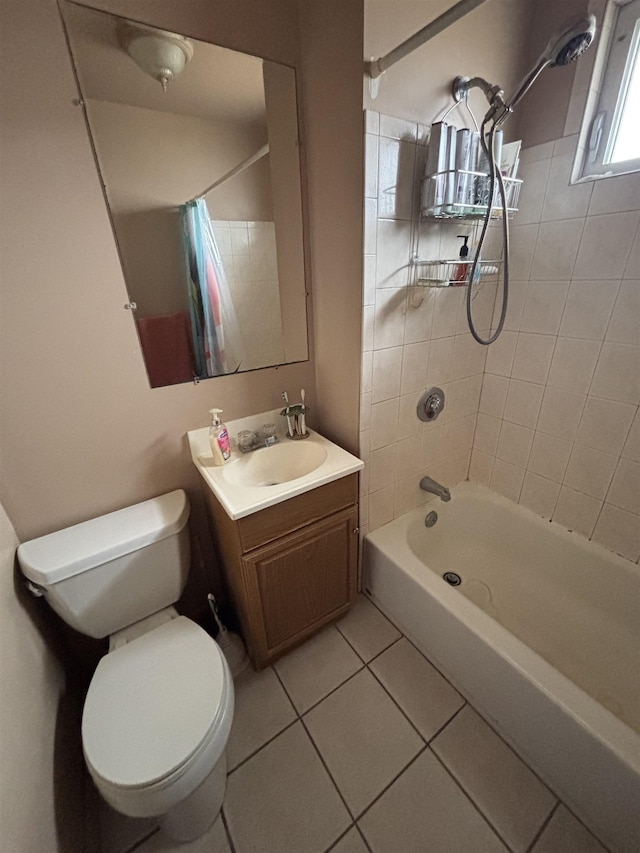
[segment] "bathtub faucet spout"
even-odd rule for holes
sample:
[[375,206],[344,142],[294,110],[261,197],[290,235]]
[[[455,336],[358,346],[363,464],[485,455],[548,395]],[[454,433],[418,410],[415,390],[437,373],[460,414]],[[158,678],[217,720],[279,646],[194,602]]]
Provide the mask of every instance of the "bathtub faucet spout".
[[427,476],[426,476],[421,479],[419,486],[423,490],[429,492],[439,497],[442,501],[447,502],[451,500],[451,495],[449,489]]

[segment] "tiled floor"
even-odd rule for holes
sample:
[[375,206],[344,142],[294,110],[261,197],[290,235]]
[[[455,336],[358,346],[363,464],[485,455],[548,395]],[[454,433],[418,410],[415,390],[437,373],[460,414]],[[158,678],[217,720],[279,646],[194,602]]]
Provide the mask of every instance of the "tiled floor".
[[228,747],[229,777],[222,815],[206,835],[188,845],[174,845],[157,832],[134,849],[139,853],[404,853],[497,853],[503,851],[542,853],[603,853],[603,847],[398,630],[366,598],[360,598],[350,614],[263,672],[247,672],[236,681],[236,713]]

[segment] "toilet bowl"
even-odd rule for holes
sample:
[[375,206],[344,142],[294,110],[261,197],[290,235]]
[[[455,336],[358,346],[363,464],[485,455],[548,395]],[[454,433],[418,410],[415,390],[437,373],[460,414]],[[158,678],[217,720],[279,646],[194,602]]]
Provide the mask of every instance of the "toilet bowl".
[[201,822],[192,815],[185,827],[168,830],[173,837],[188,840],[202,834],[218,813],[222,802],[226,772],[224,750],[231,726],[234,700],[231,674],[220,649],[204,630],[185,617],[176,617],[101,658],[87,693],[82,720],[82,742],[87,767],[101,795],[118,811],[133,817],[161,816],[166,830],[168,818],[174,826],[178,821],[174,810],[212,776]]
[[52,607],[72,626],[92,636],[110,636],[110,650],[98,664],[87,693],[82,718],[82,741],[86,765],[100,793],[117,811],[132,817],[157,817],[163,830],[174,839],[187,842],[203,834],[216,818],[222,804],[226,781],[225,748],[233,719],[234,693],[231,673],[219,646],[203,629],[185,616],[180,616],[172,606],[185,584],[189,560],[188,505],[185,493],[178,491],[21,545],[18,551],[19,562],[34,592],[45,595]]

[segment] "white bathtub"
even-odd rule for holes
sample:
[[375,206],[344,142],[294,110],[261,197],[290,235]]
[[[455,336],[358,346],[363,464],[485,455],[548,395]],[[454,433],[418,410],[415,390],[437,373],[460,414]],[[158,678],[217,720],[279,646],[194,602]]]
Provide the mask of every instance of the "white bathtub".
[[[473,483],[462,483],[453,490],[450,504],[435,500],[369,534],[365,539],[364,590],[442,671],[611,850],[638,853],[640,846],[640,569],[635,565]],[[458,572],[463,583],[454,589],[441,578],[445,571]],[[425,528],[425,515],[434,510],[439,516],[434,528]]]

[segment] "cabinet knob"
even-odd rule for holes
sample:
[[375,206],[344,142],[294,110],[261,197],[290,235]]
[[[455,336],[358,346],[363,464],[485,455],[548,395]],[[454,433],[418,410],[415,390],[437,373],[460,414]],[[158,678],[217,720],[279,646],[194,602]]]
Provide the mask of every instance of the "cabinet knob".
[[355,527],[352,532],[353,534],[357,534],[359,531],[359,527]]

